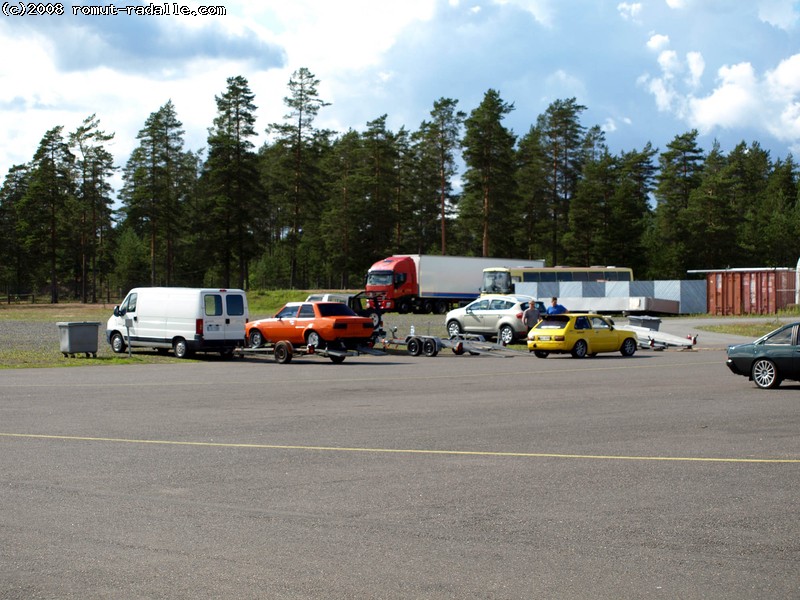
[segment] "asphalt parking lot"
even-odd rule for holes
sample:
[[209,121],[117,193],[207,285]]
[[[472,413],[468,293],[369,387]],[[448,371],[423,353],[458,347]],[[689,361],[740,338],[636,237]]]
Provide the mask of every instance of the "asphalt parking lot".
[[713,345],[698,351],[641,351],[627,360],[616,354],[578,361],[564,355],[541,360],[524,353],[505,358],[466,355],[357,357],[337,366],[319,356],[297,359],[285,366],[263,357],[175,364],[0,371],[0,598],[797,598],[800,594],[800,529],[797,500],[800,489],[800,386],[790,382],[766,392],[726,370],[723,351]]

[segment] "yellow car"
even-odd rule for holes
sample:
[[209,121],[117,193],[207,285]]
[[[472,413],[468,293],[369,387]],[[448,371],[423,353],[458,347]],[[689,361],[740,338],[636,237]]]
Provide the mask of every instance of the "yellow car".
[[541,321],[530,330],[527,337],[527,348],[539,358],[545,358],[552,353],[570,353],[576,358],[595,355],[601,352],[619,352],[624,356],[632,356],[637,348],[637,338],[634,332],[615,328],[613,321],[609,318],[597,314],[585,313],[566,313],[555,315],[544,315]]

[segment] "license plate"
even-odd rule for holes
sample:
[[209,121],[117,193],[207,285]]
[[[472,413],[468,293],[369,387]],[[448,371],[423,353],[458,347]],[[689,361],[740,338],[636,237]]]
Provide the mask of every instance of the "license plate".
[[539,341],[549,341],[551,340],[551,336],[547,335],[549,336],[540,336],[538,337]]

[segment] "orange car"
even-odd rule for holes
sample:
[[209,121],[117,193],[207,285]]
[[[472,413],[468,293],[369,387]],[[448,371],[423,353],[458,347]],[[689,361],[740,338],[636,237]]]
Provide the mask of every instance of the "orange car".
[[256,348],[270,342],[274,343],[285,340],[295,345],[308,345],[320,349],[328,347],[348,348],[352,349],[369,342],[373,334],[373,322],[371,318],[359,316],[346,305],[338,302],[289,302],[273,317],[249,322],[246,326],[246,337],[250,346]]

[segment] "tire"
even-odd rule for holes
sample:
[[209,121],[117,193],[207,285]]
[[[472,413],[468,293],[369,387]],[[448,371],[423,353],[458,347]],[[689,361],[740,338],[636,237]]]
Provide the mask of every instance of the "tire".
[[508,325],[503,325],[500,329],[498,333],[498,342],[504,345],[508,345],[513,343],[515,339],[515,333],[512,327]]
[[458,356],[459,356],[463,355],[465,351],[463,345],[462,341],[457,341],[452,348],[453,353]]
[[286,364],[291,362],[293,353],[292,347],[290,343],[286,341],[280,341],[275,345],[274,352],[275,361],[281,364]]
[[424,314],[430,314],[432,313],[434,309],[434,305],[433,301],[427,300],[422,303],[421,309],[421,313]]
[[421,339],[413,337],[407,341],[407,352],[412,356],[418,356],[422,353],[422,349],[423,345]]
[[263,334],[257,329],[252,329],[250,333],[249,340],[250,346],[253,348],[258,348],[262,346],[264,342]]
[[234,356],[234,349],[230,348],[221,351],[220,354],[222,359],[225,360],[232,360]]
[[583,358],[587,355],[588,351],[588,346],[585,340],[580,339],[576,342],[570,354],[575,358]]
[[190,353],[186,340],[182,338],[176,338],[173,342],[173,350],[176,358],[183,359],[189,357]]
[[546,351],[536,350],[535,349],[534,353],[535,357],[543,359],[549,357],[549,352]]
[[114,353],[124,353],[127,347],[123,336],[119,332],[115,332],[111,337],[110,344],[112,349]]
[[324,348],[324,342],[317,332],[312,330],[306,334],[306,344],[309,346],[314,346],[315,349],[320,349]]
[[376,329],[380,326],[381,321],[381,317],[379,313],[375,311],[371,311],[366,315],[372,320],[373,324],[373,328]]
[[753,365],[751,375],[754,382],[759,388],[766,389],[771,389],[777,387],[780,383],[780,379],[775,364],[771,361],[767,359],[757,359]]
[[408,300],[404,299],[398,302],[397,307],[398,313],[403,314],[408,314],[411,310],[411,304]]
[[426,356],[431,357],[435,357],[438,353],[438,349],[436,341],[432,339],[426,339],[423,343],[423,350]]
[[456,320],[452,320],[447,323],[447,328],[448,334],[451,338],[459,335],[463,333],[461,325]]
[[329,358],[334,364],[340,364],[344,361],[346,357],[344,356],[336,356],[330,355]]
[[446,314],[448,307],[447,301],[440,300],[435,302],[434,306],[434,310],[435,314]]
[[620,352],[622,356],[627,357],[633,356],[635,354],[637,347],[636,341],[632,338],[626,338],[621,345]]

